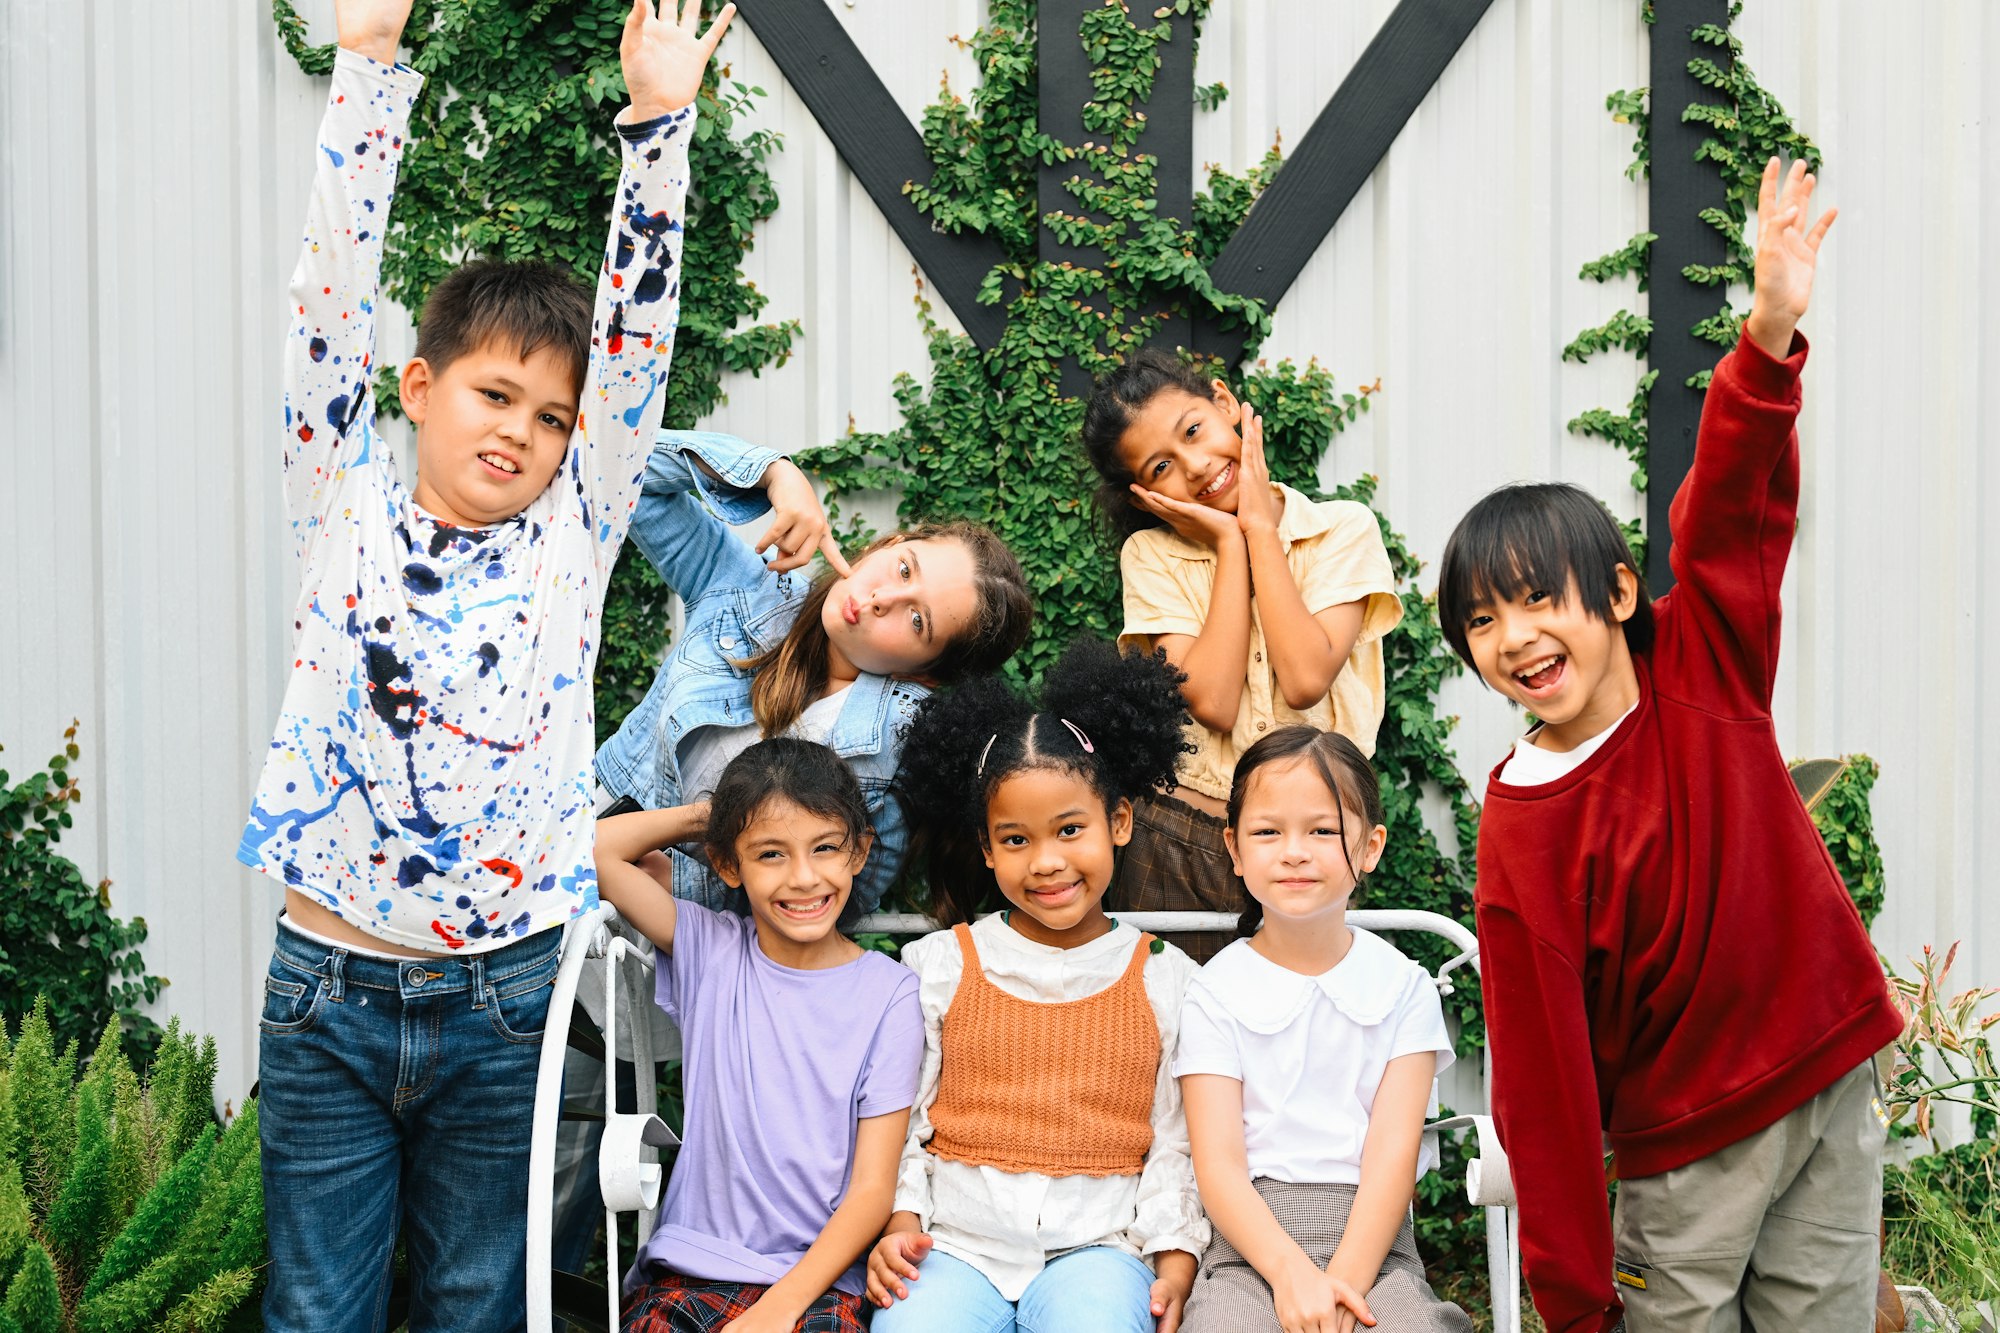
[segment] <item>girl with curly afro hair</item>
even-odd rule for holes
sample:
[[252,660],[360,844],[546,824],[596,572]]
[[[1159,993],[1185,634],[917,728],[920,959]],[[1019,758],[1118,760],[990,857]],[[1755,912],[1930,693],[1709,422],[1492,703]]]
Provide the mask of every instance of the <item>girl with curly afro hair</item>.
[[[911,811],[938,910],[959,924],[906,946],[901,956],[919,978],[927,1047],[889,1227],[869,1258],[867,1295],[879,1308],[874,1333],[953,1333],[1014,1326],[1148,1333],[1176,1326],[1209,1232],[1194,1186],[1185,1120],[1171,1070],[1183,997],[1196,968],[1182,951],[1109,917],[1102,906],[1119,848],[1131,838],[1133,799],[1172,787],[1185,716],[1180,673],[1162,657],[1123,657],[1108,643],[1076,642],[1050,672],[1035,703],[993,678],[924,701],[905,740],[899,796]],[[996,891],[1006,910],[965,925],[966,909]]]

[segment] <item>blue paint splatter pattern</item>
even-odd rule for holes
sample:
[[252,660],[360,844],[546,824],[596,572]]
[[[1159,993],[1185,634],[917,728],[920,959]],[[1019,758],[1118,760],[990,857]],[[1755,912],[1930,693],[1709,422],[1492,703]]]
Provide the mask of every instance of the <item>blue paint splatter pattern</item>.
[[598,295],[581,409],[564,463],[547,489],[516,517],[480,529],[446,525],[415,506],[375,425],[370,389],[382,240],[420,75],[340,52],[320,137],[301,259],[292,279],[285,355],[284,490],[300,568],[290,679],[237,856],[381,939],[421,948],[478,952],[563,923],[593,903],[593,677],[604,588],[629,525],[659,418],[678,311],[681,243],[694,108],[617,131],[624,159]]

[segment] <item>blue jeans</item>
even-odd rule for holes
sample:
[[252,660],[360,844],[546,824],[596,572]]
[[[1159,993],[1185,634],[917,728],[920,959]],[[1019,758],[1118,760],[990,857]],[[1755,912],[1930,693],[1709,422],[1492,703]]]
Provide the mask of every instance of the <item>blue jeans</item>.
[[1018,1302],[1008,1302],[976,1267],[935,1249],[919,1265],[919,1280],[905,1284],[910,1296],[874,1313],[872,1333],[1056,1333],[1155,1333],[1149,1291],[1156,1276],[1144,1262],[1119,1250],[1100,1245],[1071,1252],[1052,1261],[1028,1285]]
[[281,925],[265,985],[259,1052],[261,1159],[271,1265],[262,1312],[271,1333],[378,1333],[384,1327],[399,1227],[405,1234],[411,1282],[409,1332],[503,1333],[525,1328],[525,1242],[529,1147],[539,1050],[558,964],[559,931],[549,931],[473,957],[394,961],[365,957],[315,943]]

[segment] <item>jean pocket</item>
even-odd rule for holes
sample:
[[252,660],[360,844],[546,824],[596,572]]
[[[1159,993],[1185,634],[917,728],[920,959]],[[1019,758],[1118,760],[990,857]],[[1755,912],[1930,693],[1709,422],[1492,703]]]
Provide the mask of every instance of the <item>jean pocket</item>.
[[326,993],[325,983],[290,979],[276,974],[277,966],[274,962],[273,974],[266,976],[264,1000],[259,1025],[263,1034],[286,1035],[307,1031],[315,1022]]
[[521,975],[489,984],[486,1006],[490,1021],[498,1036],[510,1042],[527,1044],[541,1042],[544,1036],[559,960],[553,953],[545,964],[531,968]]

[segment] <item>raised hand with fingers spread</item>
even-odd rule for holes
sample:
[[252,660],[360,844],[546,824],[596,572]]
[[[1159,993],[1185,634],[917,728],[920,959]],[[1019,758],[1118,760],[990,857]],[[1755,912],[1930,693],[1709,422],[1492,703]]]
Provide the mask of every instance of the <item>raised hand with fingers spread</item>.
[[700,32],[700,0],[660,0],[657,12],[652,0],[635,0],[624,26],[620,47],[621,63],[631,103],[630,119],[640,122],[668,114],[693,103],[708,63],[736,13],[734,4],[725,5],[706,32]]
[[1753,306],[1746,326],[1751,338],[1776,360],[1787,357],[1794,331],[1808,308],[1816,272],[1819,249],[1838,212],[1830,209],[1814,221],[1809,208],[1817,182],[1803,160],[1796,160],[1780,180],[1780,159],[1772,157],[1766,166],[1760,183]]

